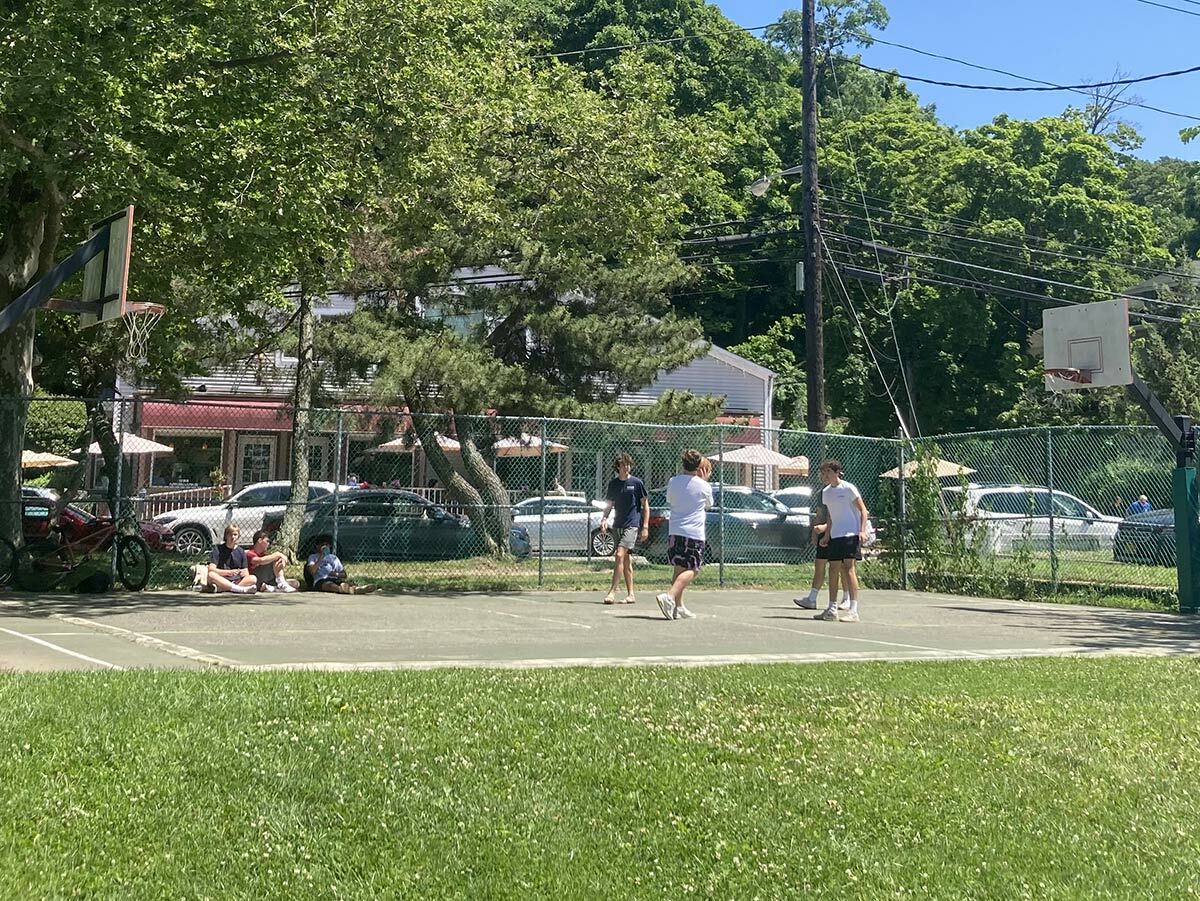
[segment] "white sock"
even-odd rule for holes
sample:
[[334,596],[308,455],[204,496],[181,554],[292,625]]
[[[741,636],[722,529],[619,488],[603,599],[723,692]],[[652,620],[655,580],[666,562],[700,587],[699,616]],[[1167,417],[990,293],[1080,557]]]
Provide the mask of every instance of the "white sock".
[[852,599],[850,603],[850,611],[856,613],[858,612],[858,599]]
[[250,593],[252,587],[248,586],[244,586],[237,584],[231,585],[231,592],[236,593]]

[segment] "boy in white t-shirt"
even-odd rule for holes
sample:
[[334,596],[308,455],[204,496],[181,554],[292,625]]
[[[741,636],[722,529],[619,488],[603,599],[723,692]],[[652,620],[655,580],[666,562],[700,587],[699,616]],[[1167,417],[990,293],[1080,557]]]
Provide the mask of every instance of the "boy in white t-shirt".
[[[867,541],[869,516],[866,506],[856,486],[841,479],[842,466],[839,461],[830,459],[821,463],[820,472],[825,485],[821,499],[828,512],[828,523],[818,542],[826,548],[826,555],[829,565],[829,606],[813,618],[828,621],[859,622],[859,588],[855,562],[862,559],[862,546]],[[844,583],[849,590],[850,608],[839,616],[837,605],[839,583]]]
[[712,470],[711,463],[696,450],[686,450],[682,456],[682,473],[673,477],[668,483],[666,495],[671,511],[669,534],[668,559],[674,566],[673,584],[670,591],[657,595],[656,600],[664,617],[669,620],[690,619],[696,616],[685,607],[683,599],[684,591],[702,568],[705,554],[706,527],[707,511],[714,505],[712,488],[708,481]]

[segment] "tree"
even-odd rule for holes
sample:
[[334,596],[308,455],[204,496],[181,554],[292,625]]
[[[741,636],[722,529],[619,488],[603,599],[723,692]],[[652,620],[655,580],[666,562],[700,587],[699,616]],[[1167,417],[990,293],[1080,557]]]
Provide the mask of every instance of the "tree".
[[806,407],[804,370],[797,361],[796,349],[803,347],[803,339],[797,340],[796,330],[802,328],[804,320],[802,315],[791,315],[784,317],[770,327],[765,334],[750,337],[747,341],[729,348],[733,352],[749,360],[774,371],[778,377],[774,397],[774,417],[782,428],[803,428]]

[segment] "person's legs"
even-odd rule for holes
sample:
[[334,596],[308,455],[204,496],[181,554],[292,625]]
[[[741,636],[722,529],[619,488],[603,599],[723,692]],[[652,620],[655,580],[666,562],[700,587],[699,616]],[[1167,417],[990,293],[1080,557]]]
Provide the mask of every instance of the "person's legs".
[[684,568],[677,566],[675,570],[674,578],[672,586],[668,593],[675,602],[676,607],[682,607],[684,592],[698,574],[696,570]]
[[627,548],[624,555],[624,579],[627,591],[626,600],[630,602],[635,598],[632,553]]
[[332,593],[347,594],[352,593],[352,589],[350,585],[338,582],[331,579],[327,579],[319,582],[316,586],[317,590]]
[[209,584],[213,586],[215,591],[237,593],[241,594],[253,592],[256,588],[257,581],[253,575],[246,576],[235,582],[226,577],[209,572]]
[[[809,592],[807,596],[794,598],[793,602],[798,606],[805,609],[816,609],[820,590],[824,583],[825,579],[827,563],[823,556],[817,556],[814,562],[814,573]],[[818,548],[818,554],[822,553],[823,549]]]
[[845,576],[848,587],[850,599],[849,609],[839,618],[845,622],[859,622],[858,602],[859,598],[859,586],[856,568],[856,559],[852,557],[845,561]]
[[218,591],[227,592],[232,591],[234,583],[225,577],[212,572],[208,573],[208,584]]
[[828,565],[829,585],[829,603],[823,611],[815,616],[817,620],[836,621],[837,617],[836,611],[838,600],[839,587],[842,582],[842,562],[838,560],[830,560]]
[[[604,604],[614,604],[616,601],[616,595],[624,569],[623,558],[626,553],[625,549],[621,547],[618,541],[615,551],[613,569],[611,580],[610,590],[604,599]],[[614,537],[619,539],[619,535]]]

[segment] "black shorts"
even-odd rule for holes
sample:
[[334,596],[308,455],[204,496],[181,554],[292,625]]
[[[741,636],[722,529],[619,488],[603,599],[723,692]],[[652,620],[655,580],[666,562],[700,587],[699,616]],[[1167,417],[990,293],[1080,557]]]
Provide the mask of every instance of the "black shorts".
[[328,578],[318,580],[313,584],[314,589],[319,590],[323,584],[330,583],[340,585],[344,583],[345,579],[339,576],[333,576]]
[[831,561],[862,560],[862,554],[860,544],[860,538],[856,536],[850,536],[831,539],[828,546],[825,559]]
[[819,538],[816,547],[815,559],[824,560],[829,560],[829,546],[820,544],[820,539]]
[[698,572],[703,567],[705,551],[705,541],[676,535],[670,536],[667,555],[669,563],[681,568]]

